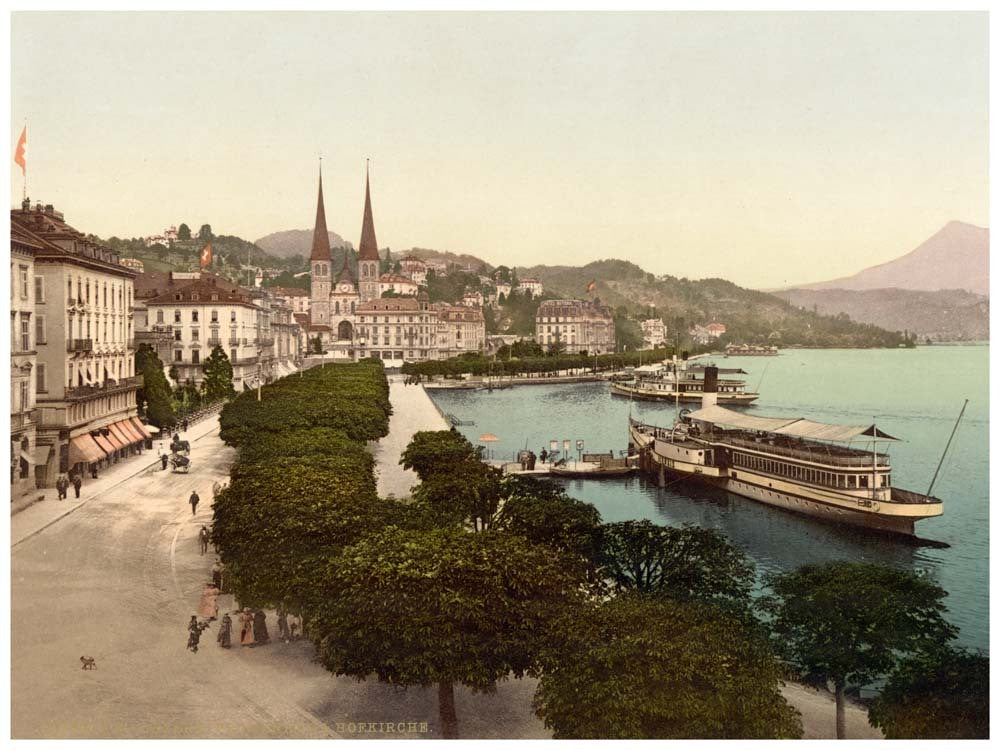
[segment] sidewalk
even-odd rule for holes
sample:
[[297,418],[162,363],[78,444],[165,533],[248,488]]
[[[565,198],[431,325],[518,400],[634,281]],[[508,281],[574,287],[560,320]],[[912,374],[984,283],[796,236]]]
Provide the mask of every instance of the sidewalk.
[[393,412],[390,418],[388,435],[380,440],[371,442],[369,448],[375,459],[378,494],[382,497],[408,498],[412,489],[419,481],[415,473],[402,467],[399,463],[401,455],[417,431],[449,430],[451,426],[421,385],[404,385],[401,377],[391,375],[389,379],[390,392],[389,397]]
[[[44,496],[44,500],[35,502],[11,515],[11,548],[39,533],[52,524],[129,479],[148,470],[160,471],[160,458],[158,452],[160,445],[167,452],[169,440],[154,440],[153,449],[120,462],[102,472],[97,480],[85,476],[79,500],[75,499],[73,487],[69,488],[68,497],[62,501],[57,500],[58,494],[54,487],[32,490],[30,497]],[[218,430],[218,414],[191,425],[183,437],[192,443],[213,432]],[[193,450],[195,462],[198,454]]]

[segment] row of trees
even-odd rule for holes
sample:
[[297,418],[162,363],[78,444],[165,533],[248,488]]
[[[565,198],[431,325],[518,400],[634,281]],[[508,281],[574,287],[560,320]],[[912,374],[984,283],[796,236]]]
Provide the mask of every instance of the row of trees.
[[552,373],[570,369],[614,370],[643,363],[648,364],[672,356],[673,350],[668,348],[597,355],[566,353],[555,350],[543,354],[541,347],[533,342],[518,342],[510,347],[502,347],[496,358],[469,353],[448,359],[404,363],[401,371],[405,374],[431,378],[438,376],[453,377],[463,374],[478,376],[489,375],[521,375],[539,373]]
[[[643,520],[604,524],[594,506],[569,498],[559,486],[526,476],[503,476],[481,462],[479,451],[454,431],[417,433],[400,460],[422,480],[410,503],[378,498],[365,440],[387,433],[388,406],[384,376],[376,362],[317,368],[266,387],[260,407],[268,412],[268,429],[236,400],[223,411],[225,439],[241,451],[229,486],[216,500],[213,538],[230,572],[239,600],[250,606],[280,606],[302,615],[320,662],[333,673],[400,686],[437,686],[441,727],[447,738],[459,735],[453,686],[488,692],[507,677],[538,676],[535,710],[557,737],[744,738],[801,736],[801,721],[779,692],[786,659],[801,672],[844,685],[891,673],[890,686],[902,685],[910,672],[925,677],[954,631],[942,618],[942,589],[910,573],[857,564],[809,568],[769,579],[770,593],[760,604],[753,599],[754,566],[716,531],[694,527],[664,528]],[[913,730],[892,695],[910,693],[893,686],[872,716],[891,736]],[[935,736],[976,732],[953,717],[933,728]],[[983,718],[982,704],[972,698],[963,717]],[[307,397],[312,406],[329,402],[336,406],[300,412],[297,403]],[[954,701],[954,691],[934,696],[938,707]]]
[[135,352],[135,372],[143,377],[143,386],[137,393],[137,406],[140,416],[144,416],[148,422],[162,429],[171,427],[188,412],[205,405],[228,399],[235,395],[232,364],[222,348],[217,345],[201,365],[204,376],[200,387],[190,382],[180,382],[177,369],[171,366],[170,375],[177,385],[173,388],[164,373],[164,365],[150,344],[142,343]]

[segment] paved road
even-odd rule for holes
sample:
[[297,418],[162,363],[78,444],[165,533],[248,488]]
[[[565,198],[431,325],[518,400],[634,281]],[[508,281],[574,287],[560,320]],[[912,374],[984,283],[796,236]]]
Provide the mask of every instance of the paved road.
[[[380,684],[333,677],[311,661],[311,646],[305,641],[226,651],[215,646],[216,624],[204,634],[199,654],[186,651],[187,625],[214,557],[199,555],[196,535],[201,524],[211,521],[211,484],[226,478],[234,453],[212,433],[193,443],[194,470],[187,475],[151,470],[129,479],[17,545],[12,551],[11,724],[13,738],[316,738],[334,736],[387,737],[377,722],[416,722],[416,730],[404,736],[437,736],[436,689],[397,691]],[[547,737],[547,732],[529,710],[533,683],[516,681],[502,684],[493,697],[456,691],[461,732],[467,737]],[[203,499],[194,518],[186,500],[194,488]],[[96,657],[97,671],[81,671],[80,655]]]

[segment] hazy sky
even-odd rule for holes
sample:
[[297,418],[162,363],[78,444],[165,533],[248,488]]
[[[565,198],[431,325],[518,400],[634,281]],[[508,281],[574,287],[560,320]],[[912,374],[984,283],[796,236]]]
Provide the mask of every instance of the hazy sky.
[[[12,18],[12,139],[27,118],[29,196],[56,205],[76,228],[104,236],[145,236],[182,222],[253,240],[272,231],[313,226],[318,153],[323,153],[327,224],[357,246],[362,213],[365,157],[371,157],[373,206],[379,243],[397,250],[415,246],[473,253],[494,264],[583,263],[608,256],[632,260],[650,271],[694,278],[718,276],[761,288],[836,277],[902,255],[952,219],[988,224],[988,23],[986,13],[618,14],[19,13]],[[21,173],[12,163],[12,198],[21,198]]]

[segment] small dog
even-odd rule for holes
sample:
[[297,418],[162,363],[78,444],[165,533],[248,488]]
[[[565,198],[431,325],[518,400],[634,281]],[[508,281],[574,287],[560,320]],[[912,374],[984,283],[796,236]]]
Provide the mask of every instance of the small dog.
[[91,670],[96,669],[96,660],[92,657],[85,656],[81,656],[80,660],[82,664],[82,670]]

